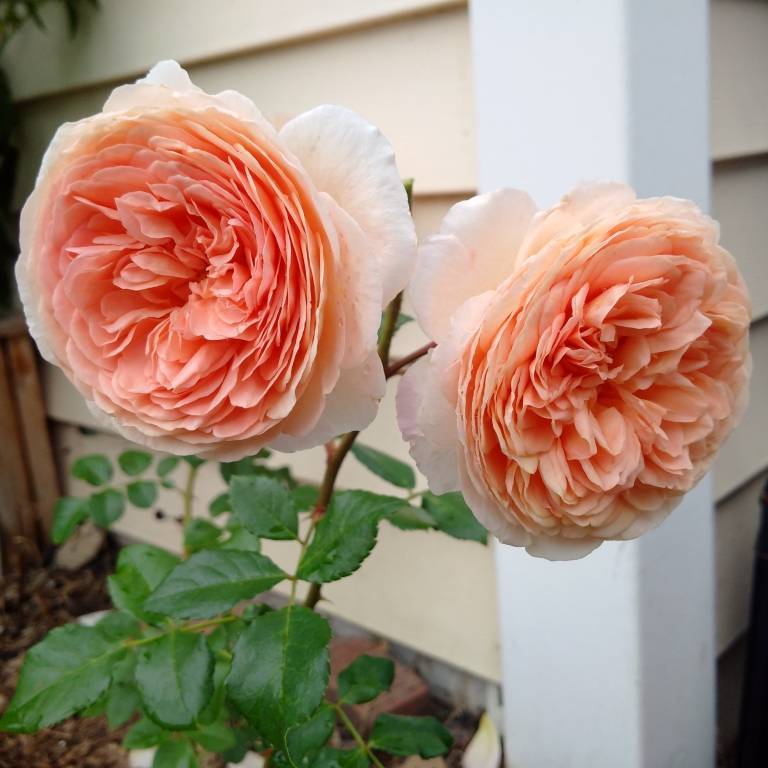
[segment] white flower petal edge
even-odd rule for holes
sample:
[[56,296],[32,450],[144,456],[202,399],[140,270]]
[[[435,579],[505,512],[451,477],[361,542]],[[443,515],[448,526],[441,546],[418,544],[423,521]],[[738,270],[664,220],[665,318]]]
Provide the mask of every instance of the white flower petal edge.
[[470,298],[497,286],[516,269],[521,244],[536,210],[535,204],[526,193],[507,189],[480,195],[458,203],[449,210],[437,235],[427,238],[419,248],[417,264],[409,290],[409,295],[421,326],[429,337],[440,344],[450,331],[450,319],[455,310]]
[[377,414],[379,402],[385,393],[386,385],[383,368],[378,353],[374,351],[360,366],[344,371],[335,388],[326,398],[322,415],[310,431],[302,435],[281,434],[269,444],[277,450],[289,452],[305,449],[325,443],[337,436],[350,431],[363,429],[371,423]]
[[414,266],[416,239],[413,221],[408,208],[407,196],[395,162],[394,150],[389,142],[377,128],[352,111],[341,107],[328,105],[315,108],[291,120],[281,128],[280,137],[308,172],[317,187],[328,194],[356,221],[371,240],[375,256],[379,261],[382,279],[382,305],[386,304],[406,286]]

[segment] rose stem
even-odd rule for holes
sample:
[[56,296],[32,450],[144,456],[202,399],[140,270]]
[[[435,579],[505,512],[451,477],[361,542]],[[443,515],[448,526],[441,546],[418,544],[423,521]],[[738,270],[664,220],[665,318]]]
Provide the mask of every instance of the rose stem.
[[[326,469],[321,485],[310,528],[304,540],[308,544],[318,520],[322,517],[331,499],[338,474],[342,464],[360,431],[353,431],[342,436],[334,450],[327,449]],[[400,291],[387,307],[383,317],[378,351],[387,379],[391,344],[396,329],[404,295]],[[304,604],[306,608],[314,609],[321,597],[321,584],[311,583]],[[409,209],[412,213],[413,201],[413,179],[408,179],[404,181]]]
[[[193,464],[189,464],[189,472],[186,485],[183,494],[183,506],[182,529],[183,536],[185,535],[187,527],[193,516],[194,488],[198,467]],[[189,554],[186,545],[184,545],[184,557],[186,558]]]
[[424,356],[435,346],[435,342],[430,342],[421,347],[391,363],[386,370],[386,378],[388,379],[398,374],[407,366]]

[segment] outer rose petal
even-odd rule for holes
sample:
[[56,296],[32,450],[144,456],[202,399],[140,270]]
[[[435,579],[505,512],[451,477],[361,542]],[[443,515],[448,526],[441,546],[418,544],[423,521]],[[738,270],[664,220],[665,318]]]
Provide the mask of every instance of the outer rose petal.
[[487,290],[494,289],[513,272],[518,262],[519,249],[536,209],[534,203],[526,193],[515,190],[498,190],[457,203],[448,212],[437,235],[429,238],[420,246],[417,265],[409,291],[420,324],[429,337],[438,342],[446,337],[450,329],[450,318],[453,312],[468,299]]
[[357,367],[343,372],[335,388],[326,398],[322,415],[311,431],[303,435],[282,434],[269,444],[277,450],[286,451],[297,451],[325,443],[337,436],[350,431],[363,429],[369,425],[376,416],[380,400],[385,394],[386,382],[382,365],[377,352],[372,352],[366,361]]
[[426,357],[413,364],[402,378],[397,391],[397,411],[398,423],[404,439],[410,443],[410,453],[427,479],[430,489],[437,494],[458,490],[458,435],[454,410],[443,394],[440,376],[431,360]]
[[355,113],[342,107],[325,105],[301,114],[284,125],[279,133],[281,137],[308,171],[317,187],[328,193],[361,227],[371,239],[375,256],[379,261],[382,278],[383,304],[387,303],[407,285],[415,259],[415,229],[408,209],[407,196],[397,169],[392,146],[379,130]]

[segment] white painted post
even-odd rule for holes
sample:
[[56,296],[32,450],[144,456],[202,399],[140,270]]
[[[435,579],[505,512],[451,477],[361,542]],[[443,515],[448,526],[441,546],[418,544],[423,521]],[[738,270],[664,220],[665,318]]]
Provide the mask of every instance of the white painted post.
[[[503,675],[504,734],[508,768],[711,768],[714,764],[714,671],[713,502],[710,481],[704,480],[662,526],[636,542],[606,544],[582,561],[557,563],[538,560],[517,549],[501,546],[496,548]],[[577,182],[595,179],[625,180],[642,195],[669,194],[692,198],[706,208],[709,188],[707,0],[469,0],[475,76],[479,189],[513,186],[528,190],[540,205],[550,205]]]

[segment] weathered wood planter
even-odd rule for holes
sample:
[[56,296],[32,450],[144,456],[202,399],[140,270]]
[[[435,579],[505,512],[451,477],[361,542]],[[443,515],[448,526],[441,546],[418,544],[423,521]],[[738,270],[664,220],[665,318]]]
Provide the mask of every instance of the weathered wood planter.
[[19,569],[25,556],[41,551],[47,544],[53,506],[60,494],[60,486],[50,440],[36,353],[23,320],[13,317],[0,320],[0,573],[7,573]]

